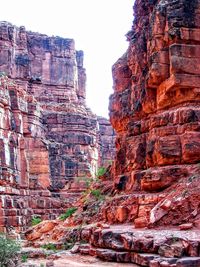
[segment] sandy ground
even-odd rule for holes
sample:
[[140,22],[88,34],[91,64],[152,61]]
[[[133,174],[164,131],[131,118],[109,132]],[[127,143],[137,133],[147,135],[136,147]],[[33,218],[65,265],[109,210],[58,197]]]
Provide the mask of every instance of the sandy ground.
[[[65,253],[62,253],[60,258],[56,260],[54,260],[54,267],[88,267],[86,266],[95,267],[102,267],[106,266],[113,267],[122,267],[120,266],[129,267],[138,267],[138,265],[133,264],[106,262],[104,262],[94,257],[88,256],[83,256],[79,254],[72,254],[68,252],[63,252]],[[23,267],[34,266],[34,265],[38,267],[45,267],[47,262],[49,263],[52,261],[50,260],[44,260],[40,259],[42,260],[30,260],[23,265]]]

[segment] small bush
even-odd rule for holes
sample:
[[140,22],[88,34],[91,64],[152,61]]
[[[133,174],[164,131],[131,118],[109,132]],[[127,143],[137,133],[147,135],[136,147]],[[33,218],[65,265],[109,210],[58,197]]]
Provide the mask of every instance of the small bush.
[[21,262],[23,263],[27,262],[28,258],[28,256],[24,254],[25,255],[21,255]]
[[67,209],[66,212],[59,217],[61,219],[59,220],[64,220],[73,215],[77,210],[77,208],[76,207],[72,207],[72,208]]
[[101,191],[98,189],[94,189],[92,190],[91,191],[91,195],[92,195],[98,200],[102,200],[106,197],[103,195],[102,195]]
[[101,195],[101,191],[98,189],[95,190],[94,188],[92,191],[91,189],[91,194],[97,198],[99,198]]
[[97,172],[97,177],[103,176],[106,172],[106,168],[104,167],[100,167]]
[[47,250],[51,250],[55,251],[56,249],[56,245],[51,243],[43,245],[41,247]]
[[10,260],[14,259],[17,255],[17,254],[20,250],[20,245],[17,241],[7,238],[4,234],[0,234],[0,267],[6,267]]
[[31,221],[31,225],[34,226],[42,222],[42,219],[39,217],[33,217]]

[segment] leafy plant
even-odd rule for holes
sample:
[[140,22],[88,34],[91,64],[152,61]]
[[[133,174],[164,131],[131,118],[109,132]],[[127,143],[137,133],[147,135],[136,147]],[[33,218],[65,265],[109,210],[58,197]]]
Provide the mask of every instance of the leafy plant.
[[4,234],[0,234],[0,267],[6,267],[10,260],[14,259],[17,255],[17,254],[20,250],[20,244],[16,241],[6,237]]
[[31,221],[31,225],[34,226],[42,222],[42,219],[39,217],[33,217]]
[[66,212],[59,217],[60,220],[65,220],[73,215],[77,210],[77,208],[75,207],[74,207],[67,209]]
[[100,167],[97,171],[97,177],[99,177],[105,174],[107,170],[105,167]]
[[87,188],[89,188],[90,187],[92,182],[90,178],[86,178],[85,183]]
[[90,195],[92,195],[98,200],[102,200],[106,197],[105,196],[104,197],[99,189],[92,189],[90,193],[92,194]]
[[51,250],[55,251],[56,249],[56,245],[52,243],[47,243],[49,244],[42,245],[41,247],[47,250]]
[[92,191],[91,189],[91,194],[97,198],[99,198],[101,194],[101,191],[98,189],[93,189]]
[[28,258],[29,257],[25,254],[21,255],[21,262],[23,263],[27,262]]

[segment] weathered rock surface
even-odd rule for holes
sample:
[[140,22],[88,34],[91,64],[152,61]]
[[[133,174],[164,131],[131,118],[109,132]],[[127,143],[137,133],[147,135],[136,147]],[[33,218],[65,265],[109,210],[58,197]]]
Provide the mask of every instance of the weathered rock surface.
[[200,199],[199,194],[200,186],[199,182],[200,178],[200,141],[199,137],[200,105],[199,91],[200,63],[200,29],[199,18],[200,0],[190,1],[186,0],[170,1],[165,0],[149,1],[136,0],[134,9],[135,17],[132,29],[127,35],[130,44],[128,50],[117,62],[113,67],[114,93],[111,98],[110,107],[110,115],[112,124],[117,133],[116,142],[117,151],[113,170],[113,177],[115,177],[115,189],[120,195],[118,201],[110,202],[105,209],[105,219],[110,222],[133,222],[138,227],[165,225],[177,225],[187,223],[194,223],[200,217]]
[[24,27],[18,28],[7,22],[0,22],[0,71],[2,75],[1,82],[1,140],[1,192],[0,227],[26,226],[33,214],[41,216],[45,219],[53,219],[67,207],[73,205],[85,187],[86,180],[96,176],[98,164],[107,164],[108,159],[112,160],[114,148],[114,133],[108,121],[93,114],[86,105],[85,100],[86,93],[85,86],[86,76],[83,64],[83,52],[75,50],[74,40],[57,37],[49,37],[45,35],[26,31]]
[[[200,1],[178,0],[171,1],[163,0],[147,1],[135,0],[135,16],[133,28],[127,35],[130,44],[128,50],[117,62],[113,67],[114,93],[111,98],[110,107],[111,122],[117,134],[116,139],[116,155],[114,163],[106,175],[107,180],[102,179],[102,184],[98,186],[93,184],[85,198],[80,198],[78,210],[73,216],[62,222],[58,220],[51,222],[44,222],[26,232],[26,237],[29,241],[29,245],[38,246],[46,242],[55,244],[58,248],[70,240],[86,242],[75,247],[73,251],[98,257],[106,261],[129,262],[142,266],[159,267],[169,267],[200,266],[200,165],[200,133],[200,100],[199,96],[200,66],[199,48],[200,44],[200,26],[199,19]],[[81,217],[87,220],[80,220],[80,225],[75,227],[68,227]],[[83,225],[93,221],[102,221],[87,227]],[[120,224],[116,226],[110,226],[106,224]],[[113,185],[110,178],[114,178]],[[94,199],[91,202],[89,196]]]
[[134,229],[132,226],[124,225],[109,226],[101,223],[91,225],[73,228],[67,228],[65,222],[53,221],[54,226],[48,233],[48,237],[44,232],[42,233],[41,229],[44,229],[48,222],[44,222],[26,232],[26,236],[29,242],[28,244],[38,247],[45,244],[54,244],[55,248],[62,249],[64,244],[68,244],[73,241],[76,245],[71,249],[71,253],[77,253],[94,256],[106,261],[114,261],[124,263],[130,262],[141,266],[160,267],[199,266],[200,258],[200,230],[189,230],[185,231],[174,228],[164,229]]
[[115,154],[115,146],[112,144],[115,144],[115,133],[109,121],[106,119],[102,117],[98,116],[99,130],[100,133],[99,138],[99,154],[100,152],[99,159],[99,166],[105,167],[105,168],[112,164]]
[[[28,260],[24,263],[20,264],[19,267],[41,267],[41,265],[45,266],[46,267],[52,266],[57,267],[67,267],[65,266],[76,267],[78,266],[83,267],[89,267],[87,266],[95,267],[99,267],[108,266],[108,263],[89,255],[71,254],[70,252],[66,251],[53,252],[52,256],[46,256],[48,252],[49,251],[41,251],[40,253],[43,252],[43,257],[39,258],[37,256],[39,251],[36,249],[34,250],[33,248],[29,250],[25,249],[21,252],[25,255],[28,255]],[[109,266],[114,267],[121,267],[121,263],[111,263],[110,261]],[[126,267],[135,267],[139,265],[127,264],[126,263]],[[48,259],[51,258],[53,259]],[[51,264],[53,265],[48,265]]]
[[5,226],[7,231],[19,226],[23,227],[27,224],[31,217],[33,211],[39,215],[44,215],[44,217],[49,218],[50,210],[54,210],[54,214],[58,214],[58,210],[62,205],[56,198],[51,198],[51,194],[48,188],[50,185],[50,176],[47,144],[44,138],[44,127],[41,122],[41,109],[34,97],[29,94],[22,86],[18,86],[5,76],[3,74],[0,79],[0,87],[1,96],[0,100],[1,110],[1,124],[0,128],[1,138],[1,170],[0,193],[0,222],[1,232]]

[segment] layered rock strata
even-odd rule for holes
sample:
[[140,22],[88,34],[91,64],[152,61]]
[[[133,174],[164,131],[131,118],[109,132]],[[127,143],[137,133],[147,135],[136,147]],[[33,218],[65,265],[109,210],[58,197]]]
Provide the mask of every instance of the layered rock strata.
[[178,224],[188,221],[194,221],[200,215],[199,182],[200,142],[199,135],[200,127],[199,123],[200,117],[200,100],[199,96],[200,62],[200,30],[199,15],[200,4],[199,0],[191,1],[184,0],[174,1],[143,1],[137,0],[134,7],[135,17],[132,29],[127,35],[130,44],[128,50],[117,62],[113,67],[114,93],[111,98],[110,107],[111,122],[117,134],[116,141],[117,151],[114,172],[116,190],[127,194],[127,201],[119,201],[115,209],[110,205],[107,219],[111,221],[117,221],[115,214],[120,202],[124,211],[123,223],[131,218],[127,215],[133,213],[131,220],[138,226],[144,226],[148,224]]
[[[116,63],[113,67],[114,93],[111,97],[110,108],[111,123],[116,131],[116,154],[109,177],[107,173],[99,186],[103,196],[97,193],[95,185],[91,187],[89,193],[73,216],[62,222],[58,220],[51,222],[51,226],[45,234],[42,230],[50,222],[44,222],[26,233],[27,240],[36,245],[51,242],[59,247],[63,241],[67,242],[73,237],[77,241],[83,241],[87,244],[78,244],[72,251],[99,257],[106,261],[129,262],[135,263],[141,266],[160,267],[175,267],[200,266],[200,171],[200,141],[199,137],[200,125],[200,100],[199,96],[200,62],[199,54],[200,44],[200,1],[178,0],[171,1],[163,0],[148,1],[136,0],[134,9],[135,17],[132,29],[127,35],[130,44],[128,50]],[[82,224],[73,228],[69,227],[81,213],[89,217],[88,222],[93,224],[86,226]],[[92,211],[96,208],[99,210],[94,215]],[[89,198],[93,198],[93,202],[89,202]],[[97,200],[101,203],[97,207]]]
[[1,96],[0,100],[1,108],[1,124],[0,128],[1,138],[1,151],[0,158],[1,162],[0,199],[0,228],[2,232],[5,226],[8,232],[14,228],[22,227],[28,224],[33,213],[44,216],[46,218],[53,218],[52,214],[59,214],[58,208],[61,208],[61,203],[55,199],[51,198],[51,194],[48,189],[50,185],[50,173],[48,155],[48,146],[44,136],[45,129],[42,123],[41,109],[35,98],[29,94],[24,88],[13,83],[13,81],[2,75],[0,79],[0,88]]
[[115,146],[112,144],[115,144],[115,134],[114,130],[111,125],[109,120],[106,119],[102,117],[98,116],[99,130],[100,134],[99,135],[99,163],[98,165],[105,168],[111,165],[113,161],[115,154]]
[[[85,187],[85,180],[96,176],[98,163],[104,164],[113,153],[114,148],[113,133],[107,120],[101,119],[99,124],[97,117],[87,107],[85,102],[86,92],[85,88],[86,74],[83,65],[83,52],[75,50],[74,40],[57,37],[49,37],[45,35],[26,31],[24,27],[18,28],[7,22],[0,22],[0,70],[2,74],[2,79],[6,80],[7,84],[2,83],[1,130],[1,142],[2,194],[1,226],[25,226],[33,214],[48,218],[53,218],[76,201]],[[12,189],[6,190],[7,185]],[[102,160],[98,158],[102,155]],[[14,81],[15,85],[11,86]]]

